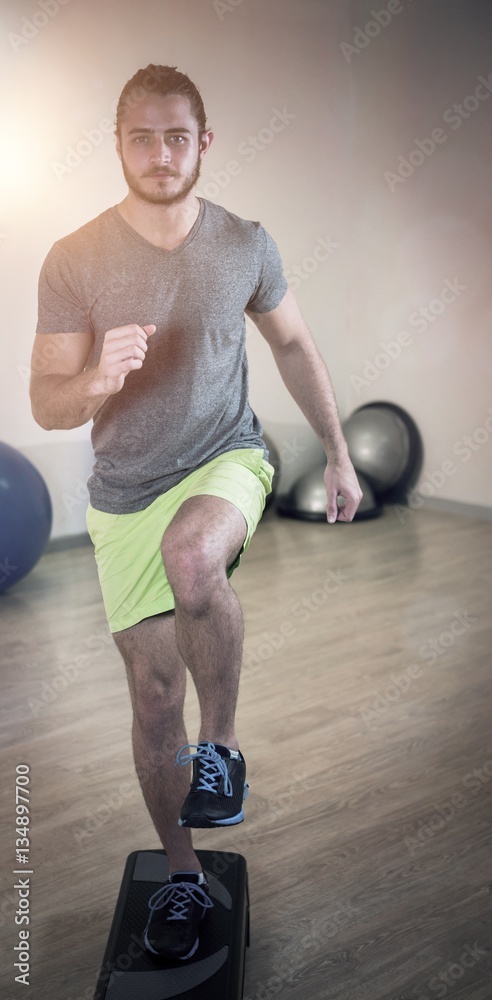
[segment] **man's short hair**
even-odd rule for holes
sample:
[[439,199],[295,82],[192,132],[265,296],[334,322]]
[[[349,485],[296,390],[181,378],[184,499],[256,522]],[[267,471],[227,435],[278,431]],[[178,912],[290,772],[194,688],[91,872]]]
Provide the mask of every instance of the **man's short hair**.
[[116,134],[120,136],[120,127],[127,107],[134,107],[149,94],[161,96],[175,95],[188,97],[192,112],[198,124],[199,138],[207,128],[205,110],[201,96],[197,88],[187,75],[178,71],[176,67],[150,64],[146,68],[138,70],[135,74],[125,85],[122,91],[118,102],[116,114]]

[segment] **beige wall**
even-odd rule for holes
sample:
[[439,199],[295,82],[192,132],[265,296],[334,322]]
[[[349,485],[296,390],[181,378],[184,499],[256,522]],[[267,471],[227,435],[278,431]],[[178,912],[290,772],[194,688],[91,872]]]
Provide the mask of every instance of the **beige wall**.
[[[384,6],[360,0],[353,5],[353,24],[363,29],[370,22],[371,41],[358,34],[360,52],[345,51],[353,73],[355,116],[352,197],[353,214],[350,271],[349,406],[387,398],[407,408],[422,430],[425,448],[424,470],[418,487],[427,495],[492,507],[492,342],[491,337],[492,211],[490,193],[492,154],[492,10],[478,0],[449,0],[428,5],[405,0],[392,6],[399,10],[377,36],[371,11]],[[478,80],[482,76],[490,84],[490,91]]]
[[[0,7],[0,61],[4,102],[1,121],[5,155],[0,163],[1,189],[7,193],[0,220],[0,249],[3,319],[3,362],[0,373],[0,437],[34,460],[47,480],[55,507],[55,536],[84,530],[85,482],[91,465],[90,427],[48,434],[33,422],[28,404],[27,377],[36,313],[37,274],[51,243],[123,198],[125,188],[108,125],[121,87],[137,68],[153,61],[177,65],[199,84],[216,138],[203,169],[198,191],[240,215],[261,220],[279,244],[287,274],[330,368],[343,418],[362,403],[383,397],[405,406],[418,422],[426,445],[425,473],[433,474],[451,457],[456,468],[434,495],[491,506],[490,445],[480,430],[492,404],[488,291],[491,250],[488,196],[491,145],[489,104],[485,100],[456,133],[447,123],[448,141],[392,191],[385,175],[412,146],[414,137],[425,139],[441,121],[444,110],[473,91],[478,74],[492,72],[483,31],[464,15],[470,3],[440,4],[427,17],[411,2],[385,4],[387,25],[359,51],[344,48],[380,5],[316,0],[142,0],[126,3],[92,0],[45,1],[46,18],[39,3],[4,0]],[[285,482],[300,472],[317,450],[315,439],[282,384],[267,348],[254,328],[248,329],[252,404],[286,457]],[[446,282],[465,287],[423,331],[412,325],[411,314],[440,296]],[[476,436],[468,460],[462,442],[465,434]],[[380,358],[382,342],[398,357]],[[79,163],[67,151],[80,145]]]

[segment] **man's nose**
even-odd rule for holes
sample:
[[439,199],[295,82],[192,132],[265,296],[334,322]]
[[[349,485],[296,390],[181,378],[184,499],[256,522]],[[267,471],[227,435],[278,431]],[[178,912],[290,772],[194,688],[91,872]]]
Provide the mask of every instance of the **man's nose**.
[[155,136],[152,148],[152,161],[159,163],[166,163],[170,161],[171,157],[171,150],[164,137]]

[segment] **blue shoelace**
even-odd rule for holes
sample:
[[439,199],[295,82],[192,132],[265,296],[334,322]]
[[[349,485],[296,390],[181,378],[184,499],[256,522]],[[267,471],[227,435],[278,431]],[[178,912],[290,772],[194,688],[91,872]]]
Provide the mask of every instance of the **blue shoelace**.
[[196,884],[185,882],[177,883],[167,883],[156,891],[151,897],[148,904],[151,912],[149,921],[156,911],[170,904],[169,914],[165,919],[174,920],[187,920],[190,903],[194,902],[206,908],[211,908],[213,904],[208,895],[202,887]]
[[[220,779],[223,778],[224,784],[224,794],[229,797],[234,793],[227,768],[226,761],[214,748],[212,742],[205,745],[186,745],[179,750],[176,760],[176,765],[187,765],[197,758],[200,762],[199,775],[197,790],[216,793]],[[188,749],[195,748],[197,752],[186,754],[182,752]]]

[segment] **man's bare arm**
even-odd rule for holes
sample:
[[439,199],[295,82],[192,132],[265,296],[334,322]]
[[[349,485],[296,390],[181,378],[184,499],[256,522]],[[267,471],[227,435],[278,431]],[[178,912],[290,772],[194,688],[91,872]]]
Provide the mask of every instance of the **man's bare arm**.
[[46,430],[75,428],[89,421],[108,397],[120,390],[129,371],[142,367],[147,349],[147,338],[156,330],[154,325],[142,327],[132,324],[128,326],[112,329],[106,333],[100,360],[97,367],[85,371],[85,366],[92,347],[92,335],[87,333],[69,333],[37,334],[32,351],[30,392],[32,413],[36,422]]
[[[362,497],[362,493],[349,456],[341,425],[333,387],[327,367],[301,314],[293,294],[289,289],[278,307],[267,313],[248,313],[269,345],[284,383],[320,440],[326,452],[328,464],[325,477],[328,501],[327,516],[330,521],[338,519],[352,520]],[[338,494],[343,495],[346,502],[342,512],[337,509],[336,499]]]

